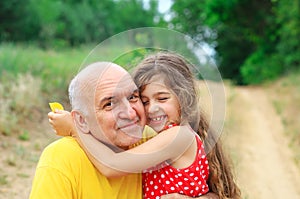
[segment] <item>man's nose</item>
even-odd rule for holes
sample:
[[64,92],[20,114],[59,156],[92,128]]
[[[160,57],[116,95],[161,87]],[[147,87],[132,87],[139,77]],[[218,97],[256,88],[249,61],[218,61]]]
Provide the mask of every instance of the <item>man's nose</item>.
[[136,114],[137,115],[135,110],[133,108],[130,102],[126,100],[125,99],[122,103],[122,104],[120,112],[120,116],[121,118],[132,119],[136,118]]

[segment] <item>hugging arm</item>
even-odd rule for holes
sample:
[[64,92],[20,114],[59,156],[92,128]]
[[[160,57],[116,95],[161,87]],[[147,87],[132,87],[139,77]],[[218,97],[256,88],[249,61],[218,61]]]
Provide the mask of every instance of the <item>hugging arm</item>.
[[153,138],[142,144],[136,147],[126,151],[118,153],[115,152],[108,147],[97,140],[90,134],[80,134],[79,136],[83,146],[92,158],[96,161],[98,165],[95,165],[102,173],[108,177],[115,177],[127,173],[131,173],[140,172],[145,169],[158,165],[163,162],[167,161],[171,161],[175,160],[181,156],[195,140],[195,135],[193,131],[187,126],[177,126],[162,132]]
[[79,136],[75,126],[75,124],[69,111],[59,111],[55,113],[50,112],[48,115],[50,124],[51,124],[57,135],[66,136],[71,135],[75,137],[77,141],[85,151],[89,158],[99,171],[108,177],[113,177],[125,175],[129,173],[139,172],[150,167],[155,166],[165,161],[169,161],[174,160],[185,152],[194,140],[195,136],[188,126],[180,126],[174,127],[162,132],[150,140],[130,150],[118,153],[115,152],[95,138],[90,134],[81,133]]

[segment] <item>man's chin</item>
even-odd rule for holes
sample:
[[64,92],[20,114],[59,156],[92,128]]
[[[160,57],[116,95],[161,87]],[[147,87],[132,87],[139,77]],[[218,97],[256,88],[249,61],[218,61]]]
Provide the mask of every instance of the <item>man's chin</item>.
[[135,125],[133,126],[132,126],[120,129],[123,133],[131,139],[135,139],[140,140],[142,138],[143,134],[143,129],[145,129],[141,126],[139,125]]

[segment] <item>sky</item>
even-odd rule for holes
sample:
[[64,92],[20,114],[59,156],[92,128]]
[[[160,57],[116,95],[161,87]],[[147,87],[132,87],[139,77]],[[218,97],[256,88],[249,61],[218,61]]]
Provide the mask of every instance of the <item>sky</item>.
[[[172,2],[171,0],[157,0],[159,4],[158,7],[159,11],[162,13],[164,13],[169,10],[170,7]],[[143,0],[145,4],[146,9],[148,6],[149,8],[149,0]]]

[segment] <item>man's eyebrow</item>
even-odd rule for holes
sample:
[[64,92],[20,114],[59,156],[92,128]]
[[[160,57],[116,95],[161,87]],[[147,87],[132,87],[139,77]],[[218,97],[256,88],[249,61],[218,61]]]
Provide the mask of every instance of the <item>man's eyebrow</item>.
[[138,88],[136,89],[135,90],[134,88],[133,93],[139,93],[140,92]]

